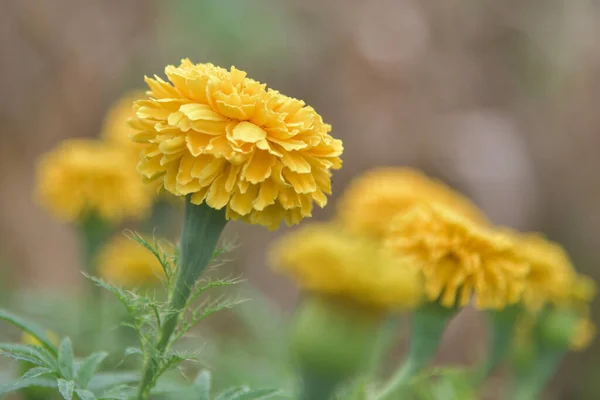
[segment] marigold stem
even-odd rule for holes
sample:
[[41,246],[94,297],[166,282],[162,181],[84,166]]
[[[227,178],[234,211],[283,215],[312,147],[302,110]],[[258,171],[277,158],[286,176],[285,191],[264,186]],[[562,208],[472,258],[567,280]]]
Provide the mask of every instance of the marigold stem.
[[431,303],[423,306],[413,314],[412,319],[411,337],[409,347],[409,352],[405,362],[392,376],[381,391],[376,397],[377,400],[394,400],[411,397],[407,396],[403,396],[401,392],[417,374],[431,362],[437,350],[448,321],[454,316],[456,310],[445,308],[435,303]]
[[137,399],[146,400],[157,379],[157,372],[161,358],[169,347],[171,337],[177,326],[180,316],[185,309],[192,290],[203,272],[210,262],[218,241],[227,221],[225,217],[225,209],[217,210],[210,207],[205,204],[195,205],[191,203],[188,195],[186,199],[186,205],[181,240],[180,266],[175,286],[170,294],[169,307],[169,314],[164,318],[154,356],[146,358],[143,375],[139,386]]

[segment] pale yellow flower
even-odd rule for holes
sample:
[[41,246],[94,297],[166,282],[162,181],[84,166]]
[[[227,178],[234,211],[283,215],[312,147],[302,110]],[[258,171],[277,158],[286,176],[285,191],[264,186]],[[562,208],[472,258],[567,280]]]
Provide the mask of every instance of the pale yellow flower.
[[290,226],[311,215],[314,201],[323,208],[327,202],[326,194],[331,194],[331,169],[341,168],[342,142],[329,136],[330,125],[324,123],[320,115],[302,101],[284,95],[246,77],[246,73],[233,67],[229,71],[211,64],[193,64],[187,59],[182,61],[179,67],[169,66],[164,69],[170,83],[158,77],[145,79],[150,88],[147,99],[138,100],[135,104],[137,118],[130,123],[136,131],[133,136],[134,141],[150,145],[143,152],[138,171],[148,180],[160,179],[166,190],[177,196],[191,195],[191,202],[195,204],[205,203],[216,210],[225,207],[227,218],[266,226],[276,230],[282,219]]
[[149,251],[139,243],[123,235],[117,235],[110,240],[100,251],[97,257],[96,263],[98,272],[100,277],[105,280],[116,285],[124,287],[139,287],[150,286],[159,283],[164,277],[164,271],[158,259]]
[[430,178],[418,171],[409,168],[395,167],[385,167],[370,170],[353,180],[342,195],[338,203],[337,211],[339,220],[352,231],[370,235],[377,238],[382,238],[388,230],[391,219],[396,215],[406,211],[415,205],[423,203],[439,203],[471,220],[483,223],[487,221],[486,217],[469,199],[454,191],[441,182]]
[[446,307],[465,306],[475,296],[475,306],[480,309],[499,309],[520,300],[528,267],[514,253],[514,244],[509,236],[496,232],[485,226],[475,223],[466,217],[438,204],[421,204],[414,207],[407,212],[396,216],[391,224],[386,243],[399,256],[406,257],[419,267],[424,277],[425,285],[425,293],[429,300],[438,301]]
[[[20,342],[23,344],[36,346],[43,347],[41,342],[36,338],[32,335],[24,331],[21,336]],[[46,334],[48,338],[51,343],[57,346],[59,345],[60,339],[58,335],[54,332],[46,329]]]
[[587,318],[581,318],[575,325],[573,334],[570,341],[570,349],[574,351],[580,351],[586,349],[590,344],[594,338],[596,333],[596,328],[592,321]]
[[128,151],[132,154],[136,165],[139,160],[140,153],[147,145],[140,143],[136,143],[131,140],[131,136],[137,131],[131,127],[128,121],[136,116],[133,108],[134,102],[144,96],[144,91],[140,90],[136,90],[127,93],[117,100],[106,115],[101,133],[101,136],[104,140]]
[[71,221],[79,220],[89,214],[94,214],[106,220],[116,223],[127,217],[141,218],[149,211],[152,201],[144,184],[134,170],[123,167],[130,164],[128,155],[119,149],[101,141],[78,139],[65,141],[52,151],[43,156],[39,165],[37,177],[37,193],[41,203],[56,217],[62,220]]
[[405,309],[414,307],[420,302],[422,284],[417,270],[370,239],[345,232],[334,224],[311,224],[286,235],[273,246],[270,253],[270,261],[274,268],[287,274],[303,289],[315,294],[350,300],[356,303],[383,309]]
[[[537,312],[546,304],[563,305],[568,302],[577,279],[577,275],[568,255],[560,245],[550,241],[538,234],[526,234],[512,233],[518,254],[529,266],[523,297],[523,303],[531,312]],[[577,295],[581,292],[576,290]]]

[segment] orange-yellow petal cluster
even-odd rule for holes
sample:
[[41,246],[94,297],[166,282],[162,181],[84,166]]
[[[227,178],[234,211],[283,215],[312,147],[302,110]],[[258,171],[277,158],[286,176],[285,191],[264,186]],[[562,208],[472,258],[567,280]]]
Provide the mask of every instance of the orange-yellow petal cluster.
[[57,148],[43,156],[39,165],[37,177],[37,192],[40,202],[57,218],[67,221],[79,220],[92,213],[106,220],[116,223],[126,218],[141,218],[150,210],[152,200],[145,185],[134,169],[122,167],[130,164],[128,156],[118,149],[104,142],[92,140],[77,139],[64,141]]
[[194,64],[185,58],[178,67],[168,65],[165,70],[168,82],[158,77],[145,79],[149,87],[148,98],[135,101],[136,118],[130,122],[135,131],[132,137],[134,141],[148,145],[143,151],[138,170],[147,180],[160,179],[165,189],[177,196],[190,195],[193,204],[205,203],[216,210],[225,207],[227,218],[266,226],[275,230],[283,219],[290,226],[311,215],[313,202],[322,207],[327,203],[326,195],[331,193],[331,169],[341,168],[342,142],[329,136],[330,125],[324,123],[320,115],[302,101],[288,97],[258,82],[246,77],[246,73],[233,67],[228,70],[209,64]]
[[158,259],[149,251],[139,243],[123,235],[118,235],[114,237],[102,248],[97,257],[96,262],[97,269],[100,277],[108,282],[124,287],[139,287],[150,286],[158,283],[164,276],[164,271]]
[[486,217],[470,200],[451,189],[441,182],[432,179],[420,172],[409,168],[393,167],[373,169],[356,178],[347,188],[338,202],[338,217],[348,229],[378,238],[383,238],[388,230],[391,219],[396,215],[407,211],[414,205],[425,203],[439,203],[471,220],[483,223],[487,221]]
[[270,253],[270,260],[273,267],[291,276],[301,288],[312,293],[346,299],[356,303],[383,309],[407,309],[416,306],[421,298],[421,283],[419,273],[416,269],[377,244],[378,242],[343,231],[335,224],[312,224],[286,235],[273,246]]
[[466,217],[438,204],[423,204],[413,207],[410,211],[396,216],[391,224],[386,243],[396,254],[408,258],[420,268],[424,277],[425,293],[429,300],[438,302],[447,307],[466,306],[474,296],[476,307],[482,309],[498,309],[518,301],[524,288],[524,279],[529,267],[514,254],[514,245],[509,237],[478,224]]

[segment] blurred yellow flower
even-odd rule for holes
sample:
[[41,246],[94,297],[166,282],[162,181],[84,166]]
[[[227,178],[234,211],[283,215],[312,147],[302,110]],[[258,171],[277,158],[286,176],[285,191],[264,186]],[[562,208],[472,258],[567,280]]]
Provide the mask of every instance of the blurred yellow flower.
[[100,141],[77,139],[65,141],[51,152],[44,155],[40,162],[37,175],[37,193],[41,203],[56,217],[62,220],[71,221],[83,218],[89,213],[93,213],[104,219],[116,223],[127,217],[141,218],[150,210],[152,200],[145,185],[133,169],[123,167],[129,163],[128,155],[113,146]]
[[[21,336],[21,341],[20,339],[21,344],[31,345],[36,346],[43,347],[40,341],[32,335],[24,331]],[[57,346],[59,345],[60,339],[58,335],[54,332],[46,329],[46,334],[48,338],[51,343]]]
[[130,122],[135,131],[133,141],[149,144],[143,154],[137,170],[148,180],[160,179],[166,190],[177,196],[191,195],[191,202],[197,204],[204,203],[215,209],[226,207],[227,218],[266,226],[275,230],[283,219],[289,226],[312,214],[313,201],[323,208],[327,202],[326,194],[331,194],[331,169],[341,168],[342,142],[329,136],[331,126],[324,123],[320,115],[302,101],[284,95],[246,77],[246,73],[233,67],[229,71],[211,64],[193,64],[185,58],[178,67],[168,65],[165,70],[169,83],[158,77],[145,79],[150,88],[147,98],[135,102],[136,118]]
[[102,279],[113,284],[124,287],[139,287],[150,286],[159,282],[164,276],[164,272],[160,263],[154,255],[139,243],[123,235],[115,235],[101,250],[98,255],[96,262],[98,273]]
[[127,93],[117,100],[107,114],[105,118],[101,136],[104,140],[128,151],[132,154],[136,165],[139,160],[140,153],[147,145],[140,143],[136,143],[131,140],[131,136],[137,131],[130,126],[128,121],[136,116],[133,107],[135,101],[144,96],[143,90],[132,91]]
[[439,301],[444,307],[466,306],[473,295],[475,298],[475,306],[480,309],[500,309],[519,300],[524,287],[524,279],[528,269],[527,265],[516,257],[513,249],[514,245],[508,236],[494,231],[442,206],[433,204],[422,204],[414,207],[409,211],[395,217],[391,224],[386,243],[396,254],[410,259],[420,268],[424,276],[426,297],[432,301]]
[[467,218],[479,222],[487,221],[486,217],[470,200],[446,186],[441,182],[432,179],[420,172],[409,168],[393,167],[371,169],[352,181],[340,198],[337,209],[339,219],[352,231],[370,235],[377,238],[381,238],[386,234],[391,220],[395,215],[406,211],[416,204],[427,203],[440,203]]
[[596,333],[596,329],[594,324],[587,318],[580,318],[575,325],[573,334],[570,341],[570,349],[574,351],[579,351],[583,350],[589,346],[593,339]]
[[368,306],[385,309],[403,309],[415,307],[420,301],[422,284],[417,270],[379,246],[374,241],[345,232],[333,224],[311,224],[286,235],[273,246],[270,253],[270,261],[274,268],[290,275],[302,289],[317,294],[345,299]]
[[[550,303],[557,305],[564,305],[570,298],[577,276],[574,268],[565,250],[558,244],[550,241],[538,234],[526,234],[512,233],[518,254],[529,266],[529,271],[526,276],[523,303],[532,312],[539,311],[545,304]],[[579,294],[580,290],[575,290]]]

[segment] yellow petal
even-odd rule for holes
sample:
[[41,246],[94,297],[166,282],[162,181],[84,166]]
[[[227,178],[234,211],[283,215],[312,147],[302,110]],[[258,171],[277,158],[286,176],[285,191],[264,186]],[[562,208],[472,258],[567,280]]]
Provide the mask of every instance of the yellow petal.
[[192,121],[202,120],[211,121],[227,121],[227,118],[220,114],[214,111],[209,105],[203,104],[191,103],[193,104],[185,104],[180,107],[179,111]]
[[276,164],[276,158],[267,152],[258,149],[253,155],[249,162],[245,166],[242,175],[248,182],[256,184],[262,182],[270,176],[272,167]]
[[291,152],[283,152],[282,163],[292,171],[299,173],[307,173],[311,172],[311,166],[309,162],[304,158],[300,152],[293,151]]
[[259,189],[259,185],[251,185],[245,193],[236,192],[232,197],[229,205],[231,209],[241,215],[246,215],[252,211],[253,207],[253,203],[257,196]]
[[300,174],[293,172],[286,168],[283,170],[283,174],[287,181],[291,183],[292,186],[297,193],[306,194],[316,191],[316,184],[314,178],[310,173],[306,174]]
[[264,209],[268,206],[274,204],[278,194],[278,190],[276,185],[272,179],[268,179],[260,185],[260,190],[256,199],[254,203],[254,208],[259,211]]
[[229,201],[231,193],[225,190],[225,184],[227,177],[226,175],[221,175],[211,184],[210,188],[206,197],[206,203],[211,207],[216,209],[220,209],[224,207]]
[[215,137],[213,136],[191,131],[186,136],[187,147],[190,152],[193,156],[198,156],[204,153],[205,149],[209,144],[211,142],[209,141]]
[[246,121],[242,121],[236,125],[233,129],[232,135],[233,139],[249,143],[255,143],[259,141],[263,140],[267,137],[267,133],[261,128],[251,123]]

